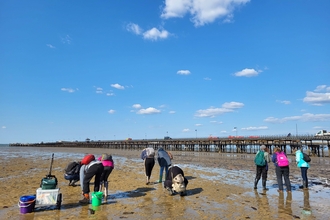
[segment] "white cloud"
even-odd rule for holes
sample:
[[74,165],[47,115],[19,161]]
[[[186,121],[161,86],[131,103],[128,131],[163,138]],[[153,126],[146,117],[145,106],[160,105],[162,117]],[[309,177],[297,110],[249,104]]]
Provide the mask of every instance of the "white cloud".
[[242,128],[241,130],[253,131],[258,130],[265,130],[269,128],[266,126],[260,126],[258,127],[252,127]]
[[143,30],[143,29],[140,28],[139,25],[133,23],[129,23],[126,27],[126,30],[135,34],[138,35],[142,34]]
[[107,93],[106,96],[114,96],[116,94],[112,93]]
[[61,88],[61,91],[63,91],[71,93],[75,92],[77,90],[75,90],[71,88]]
[[210,107],[210,108],[202,110],[197,110],[195,114],[196,117],[210,117],[212,118],[218,115],[226,113],[233,112],[235,108],[236,109],[241,108],[245,105],[243,103],[235,102],[231,102],[227,103],[224,103],[221,108]]
[[46,46],[52,49],[56,49],[54,48],[56,47],[50,44],[46,44]]
[[277,100],[277,102],[287,105],[291,104],[291,102],[286,100],[280,101],[282,100]]
[[165,39],[169,37],[170,33],[168,31],[164,30],[160,30],[156,28],[153,28],[143,33],[143,37],[144,39],[153,40],[155,41],[159,39]]
[[330,121],[330,114],[315,114],[307,113],[300,116],[293,116],[281,118],[269,117],[263,120],[266,122],[273,123],[284,123],[290,121],[301,121],[306,122],[313,121],[311,122],[324,121]]
[[173,111],[169,111],[169,114],[175,114],[177,112],[175,111],[171,110]]
[[112,109],[107,112],[110,114],[114,114],[115,112],[115,110],[112,110]]
[[202,124],[195,124],[196,127],[202,126]]
[[209,81],[212,79],[208,77],[205,77],[204,80]]
[[98,94],[102,94],[103,93],[103,89],[99,87],[97,88],[96,89],[96,93]]
[[212,120],[214,121],[210,121],[210,123],[215,124],[222,124],[224,122],[220,121]]
[[[317,86],[317,88],[313,91],[317,91],[315,92],[307,91],[306,93],[306,97],[304,97],[303,102],[309,103],[313,105],[321,105],[330,103],[330,87],[328,87],[325,85],[319,85],[321,86]],[[323,94],[322,91],[325,91]]]
[[6,126],[3,126],[0,128],[5,129],[6,129]]
[[62,43],[65,44],[71,44],[72,39],[71,38],[69,35],[65,35],[67,36],[61,38]]
[[[318,85],[314,91],[319,92],[327,89],[327,86],[325,85],[319,85],[319,87]],[[330,88],[330,87],[329,86],[329,88]]]
[[256,76],[262,71],[258,71],[254,69],[250,69],[246,68],[242,70],[235,73],[234,74],[235,76],[240,77],[251,77]]
[[188,12],[191,16],[190,20],[194,23],[195,26],[202,26],[206,24],[211,23],[220,18],[224,18],[224,22],[231,22],[233,19],[233,11],[238,7],[245,4],[251,0],[165,0],[165,4],[162,12],[161,17],[165,19],[174,18],[176,17],[181,18],[185,16]]
[[181,131],[183,132],[189,132],[191,130],[187,128],[186,128]]
[[157,114],[161,112],[161,111],[155,108],[151,107],[144,109],[139,109],[141,110],[137,111],[137,114],[144,114],[148,115],[153,114]]
[[133,104],[133,106],[132,107],[136,109],[140,109],[142,106],[139,104]]
[[124,88],[125,87],[121,85],[116,83],[117,84],[111,84],[111,87],[118,89],[119,89],[123,90]]
[[183,75],[188,75],[192,73],[188,70],[180,70],[176,72],[178,73],[176,74]]
[[144,39],[151,40],[155,41],[161,39],[165,39],[169,37],[170,35],[170,33],[162,28],[159,29],[154,27],[149,30],[145,31],[136,24],[132,23],[130,23],[126,26],[126,30],[133,33],[137,35],[142,35]]

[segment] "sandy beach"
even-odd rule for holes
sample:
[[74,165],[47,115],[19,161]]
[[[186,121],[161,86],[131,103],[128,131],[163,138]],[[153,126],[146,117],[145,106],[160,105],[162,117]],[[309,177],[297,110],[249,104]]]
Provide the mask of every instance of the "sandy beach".
[[[139,157],[141,151],[101,149],[77,148],[47,148],[25,147],[1,147],[0,158],[1,169],[0,176],[1,186],[0,219],[18,219],[22,220],[39,219],[161,219],[327,219],[330,208],[330,189],[326,182],[330,175],[330,158],[312,158],[311,168],[308,172],[311,186],[309,190],[301,190],[297,187],[301,184],[300,171],[292,162],[290,166],[290,176],[293,189],[292,194],[278,193],[274,168],[272,163],[269,168],[267,185],[269,190],[263,191],[260,182],[257,190],[253,190],[253,182],[255,175],[255,166],[253,162],[253,155],[245,154],[229,154],[171,151],[174,157],[173,164],[180,166],[184,171],[189,183],[187,189],[187,196],[181,197],[177,195],[172,196],[168,195],[162,184],[157,182],[159,174],[159,167],[156,162],[151,178],[152,184],[145,186],[145,180],[143,162]],[[81,205],[77,202],[82,198],[80,185],[73,187],[68,185],[68,181],[63,178],[64,169],[69,162],[81,160],[86,153],[92,153],[96,156],[106,153],[112,154],[114,159],[115,167],[109,178],[109,196],[97,209],[91,205]],[[35,194],[42,178],[49,173],[52,152],[54,155],[54,160],[52,172],[58,179],[58,186],[63,196],[61,209],[57,210],[54,205],[44,206],[38,205],[33,213],[21,214],[18,205],[21,196]]]

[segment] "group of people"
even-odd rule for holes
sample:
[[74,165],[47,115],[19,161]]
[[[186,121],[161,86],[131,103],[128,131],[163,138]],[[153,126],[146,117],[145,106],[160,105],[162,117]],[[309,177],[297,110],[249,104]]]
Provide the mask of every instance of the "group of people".
[[[278,185],[278,191],[283,193],[283,177],[285,184],[287,192],[291,193],[291,184],[289,176],[290,172],[288,159],[285,153],[279,147],[275,147],[274,152],[271,157],[268,149],[265,145],[261,145],[260,150],[256,154],[254,159],[256,166],[256,175],[254,183],[254,189],[257,189],[257,186],[260,179],[262,179],[262,186],[264,190],[267,190],[266,183],[269,164],[272,161],[275,167],[275,171]],[[309,161],[304,161],[304,155],[301,149],[294,149],[295,156],[295,160],[297,167],[301,169],[302,185],[298,188],[308,189],[308,182],[307,171],[310,167]]]
[[84,157],[80,162],[70,162],[65,170],[64,178],[70,181],[69,184],[71,186],[75,186],[75,183],[80,180],[81,184],[83,199],[78,202],[84,204],[88,204],[90,200],[90,195],[89,197],[90,189],[90,182],[94,176],[95,177],[94,182],[94,192],[96,192],[104,190],[104,197],[106,198],[108,194],[108,178],[114,168],[114,162],[111,155],[105,153],[100,156],[97,160],[93,154],[89,154]]
[[[183,170],[177,166],[173,166],[172,163],[173,155],[169,152],[168,152],[161,147],[157,151],[157,161],[160,167],[160,171],[159,176],[158,183],[162,183],[164,174],[165,172],[164,188],[168,190],[169,194],[172,195],[178,193],[182,196],[186,195],[186,188],[188,184],[188,181],[184,174]],[[153,147],[148,147],[143,149],[141,153],[141,158],[144,162],[145,173],[146,177],[146,185],[150,185],[150,179],[155,163],[155,159],[156,155],[155,151]]]
[[[89,204],[90,198],[90,182],[94,176],[94,192],[104,191],[104,198],[107,198],[108,194],[108,178],[114,168],[114,162],[111,155],[105,153],[100,156],[97,160],[93,154],[87,154],[81,161],[69,163],[65,169],[64,179],[69,180],[69,186],[76,186],[76,182],[80,181],[80,185],[82,190],[83,199],[78,202],[82,204]],[[158,182],[163,183],[163,175],[165,174],[164,188],[166,188],[171,196],[178,193],[182,196],[186,195],[186,188],[188,181],[184,174],[183,170],[177,166],[172,166],[173,155],[162,148],[159,148],[157,152],[157,160],[160,167],[160,172]],[[155,164],[156,153],[153,147],[148,147],[143,150],[141,154],[141,158],[144,162],[145,173],[146,177],[146,185],[150,185],[150,177]]]

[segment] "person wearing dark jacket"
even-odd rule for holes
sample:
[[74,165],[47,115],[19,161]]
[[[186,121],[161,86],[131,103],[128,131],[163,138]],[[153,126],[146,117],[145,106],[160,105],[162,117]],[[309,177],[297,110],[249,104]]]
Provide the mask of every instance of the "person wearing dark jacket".
[[291,185],[289,177],[290,170],[289,172],[289,166],[280,167],[278,164],[277,156],[281,151],[282,150],[278,147],[275,147],[274,152],[272,156],[272,162],[273,162],[275,166],[275,170],[278,184],[279,190],[277,191],[282,192],[283,192],[283,177],[285,182],[287,192],[290,193],[291,193]]
[[70,162],[67,166],[65,170],[64,177],[67,180],[69,180],[69,186],[77,186],[74,184],[80,180],[80,178],[79,174],[81,166],[80,162],[77,162],[73,161],[75,162]]
[[183,170],[180,167],[176,166],[171,166],[168,171],[168,175],[166,177],[164,184],[164,188],[168,191],[170,195],[174,195],[176,193],[180,193],[180,196],[182,196],[186,195],[186,188],[188,184],[188,181],[184,174]]
[[161,183],[162,181],[163,173],[165,169],[165,179],[167,178],[168,168],[170,165],[171,167],[171,159],[168,153],[161,147],[158,150],[158,155],[157,160],[160,167],[160,170],[159,181],[157,182]]

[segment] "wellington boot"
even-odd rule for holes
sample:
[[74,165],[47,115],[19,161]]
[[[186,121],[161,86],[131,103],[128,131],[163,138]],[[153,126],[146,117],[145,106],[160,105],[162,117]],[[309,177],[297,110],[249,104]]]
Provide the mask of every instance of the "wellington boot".
[[159,181],[157,182],[162,183],[162,179],[163,175],[161,174],[160,173],[159,180]]
[[262,180],[263,191],[264,190],[268,190],[268,188],[266,186],[266,180]]
[[303,182],[303,189],[308,189],[308,182],[304,181]]
[[254,185],[254,189],[257,189],[258,181],[260,180],[256,179],[255,180]]
[[89,204],[90,200],[89,194],[87,193],[86,192],[83,196],[85,197],[81,200],[79,200],[79,203],[84,204]]

